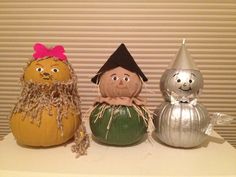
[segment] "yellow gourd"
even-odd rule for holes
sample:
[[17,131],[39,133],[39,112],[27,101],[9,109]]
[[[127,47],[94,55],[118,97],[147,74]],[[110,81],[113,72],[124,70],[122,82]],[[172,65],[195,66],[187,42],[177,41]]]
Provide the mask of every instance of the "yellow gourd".
[[58,128],[56,117],[57,116],[56,109],[54,106],[52,109],[52,115],[49,115],[47,110],[43,110],[42,112],[40,125],[37,125],[37,123],[31,121],[31,117],[29,116],[24,117],[24,113],[19,113],[13,114],[12,118],[11,119],[11,129],[18,143],[22,145],[35,146],[42,146],[42,147],[58,145],[63,143],[67,141],[73,137],[75,131],[76,131],[77,127],[81,122],[79,118],[74,114],[74,110],[70,110],[70,112],[67,116],[67,117],[62,120],[63,127],[63,131]]
[[18,144],[23,145],[45,147],[58,145],[64,143],[73,137],[76,130],[81,123],[80,112],[80,103],[76,85],[77,83],[75,73],[67,60],[61,60],[55,57],[46,57],[32,60],[25,69],[22,79],[23,88],[19,100],[14,109],[10,118],[10,125],[12,132],[15,137]]

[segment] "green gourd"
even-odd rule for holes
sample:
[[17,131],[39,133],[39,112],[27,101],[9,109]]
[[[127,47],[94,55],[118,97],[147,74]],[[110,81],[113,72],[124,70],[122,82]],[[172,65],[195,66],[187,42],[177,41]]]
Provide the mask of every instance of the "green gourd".
[[[112,145],[123,146],[133,144],[137,142],[142,139],[147,131],[147,119],[145,118],[148,114],[144,109],[138,106],[133,107],[133,106],[113,106],[105,104],[98,104],[95,108],[90,115],[90,125],[94,138],[99,141],[103,143]],[[140,111],[141,111],[144,117],[140,116]],[[137,111],[138,108],[138,113]]]

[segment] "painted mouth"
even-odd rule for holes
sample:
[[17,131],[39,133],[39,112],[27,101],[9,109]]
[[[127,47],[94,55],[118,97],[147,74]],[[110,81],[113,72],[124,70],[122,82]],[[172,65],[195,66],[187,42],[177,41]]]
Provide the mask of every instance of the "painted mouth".
[[45,77],[42,79],[46,80],[50,80],[50,78],[49,77]]
[[185,92],[190,91],[192,90],[190,86],[188,89],[183,89],[182,87],[178,88],[183,91],[187,91]]

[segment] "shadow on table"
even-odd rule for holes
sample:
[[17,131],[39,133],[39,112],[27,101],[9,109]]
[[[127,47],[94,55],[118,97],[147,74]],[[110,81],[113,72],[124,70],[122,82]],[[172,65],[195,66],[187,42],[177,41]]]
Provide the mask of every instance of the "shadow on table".
[[201,147],[208,147],[209,143],[223,144],[225,141],[224,139],[220,137],[208,136],[207,140],[206,141],[202,143]]
[[16,142],[19,146],[24,148],[37,150],[44,149],[51,149],[62,146],[62,147],[66,147],[70,145],[70,144],[74,142],[74,138],[71,138],[71,139],[67,141],[64,143],[56,145],[48,146],[33,146],[21,144],[16,141]]
[[98,144],[103,145],[115,147],[122,147],[120,148],[130,146],[135,146],[140,144],[147,140],[148,134],[146,134],[148,133],[144,134],[144,136],[138,141],[137,142],[125,145],[120,145],[108,144],[104,142],[99,141],[94,135],[90,135],[92,136],[92,140]]
[[155,132],[154,130],[151,134],[151,136],[155,141],[164,146],[165,146],[178,149],[195,149],[203,147],[206,147],[204,148],[208,147],[209,143],[223,144],[226,141],[223,138],[211,136],[208,136],[206,140],[200,145],[195,147],[189,148],[184,148],[174,147],[166,144],[161,141],[160,141]]

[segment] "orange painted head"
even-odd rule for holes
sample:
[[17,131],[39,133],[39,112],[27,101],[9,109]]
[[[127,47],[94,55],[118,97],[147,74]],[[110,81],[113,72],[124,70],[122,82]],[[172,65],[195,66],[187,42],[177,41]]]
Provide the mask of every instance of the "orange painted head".
[[23,77],[24,81],[30,81],[36,83],[48,84],[58,82],[65,82],[72,78],[71,77],[70,67],[68,63],[67,62],[67,58],[64,54],[64,50],[63,46],[56,46],[53,48],[47,48],[42,44],[38,43],[34,45],[34,49],[35,53],[33,54],[33,58],[34,58],[28,65],[25,70],[24,75]]
[[48,58],[44,59],[36,60],[33,61],[26,67],[23,78],[24,78],[24,81],[29,81],[37,83],[42,83],[42,84],[58,82],[65,82],[71,79],[71,75],[69,65],[66,63],[62,61],[58,60],[54,58]]

